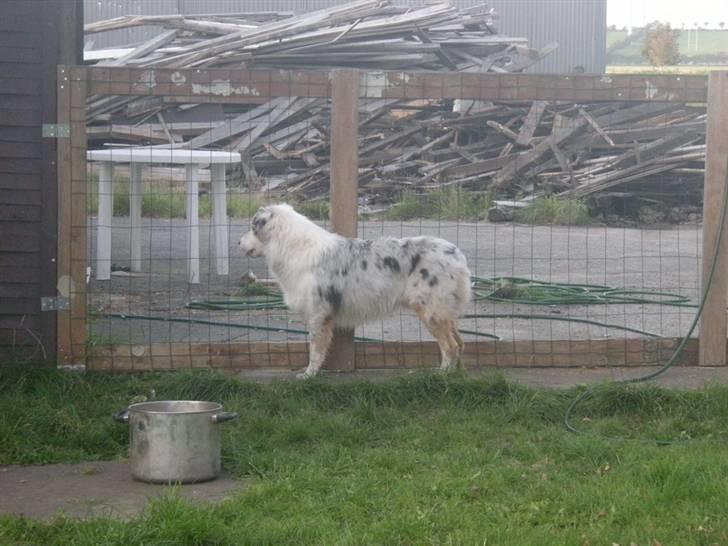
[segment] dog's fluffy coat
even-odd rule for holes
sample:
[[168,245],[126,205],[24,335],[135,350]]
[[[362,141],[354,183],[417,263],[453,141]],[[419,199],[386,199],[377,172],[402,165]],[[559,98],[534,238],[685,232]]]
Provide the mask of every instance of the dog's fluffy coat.
[[433,237],[385,238],[372,241],[342,237],[322,229],[287,204],[264,206],[252,218],[250,231],[241,237],[239,245],[247,256],[264,256],[271,272],[280,285],[287,305],[290,309],[303,315],[311,335],[309,365],[299,377],[310,377],[318,372],[325,358],[335,328],[352,328],[372,320],[381,319],[401,307],[412,308],[441,347],[443,369],[449,369],[458,363],[464,344],[457,330],[457,319],[471,299],[470,274],[464,255],[456,246],[445,240]]

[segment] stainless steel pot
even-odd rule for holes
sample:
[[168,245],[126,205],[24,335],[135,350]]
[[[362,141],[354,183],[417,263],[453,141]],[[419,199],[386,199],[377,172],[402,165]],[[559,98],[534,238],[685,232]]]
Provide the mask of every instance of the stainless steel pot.
[[141,481],[157,483],[190,483],[214,479],[220,474],[221,466],[220,458],[221,444],[219,424],[237,417],[237,413],[224,412],[221,404],[201,401],[154,401],[134,404],[113,415],[114,420],[129,424],[130,446],[130,465],[133,478]]

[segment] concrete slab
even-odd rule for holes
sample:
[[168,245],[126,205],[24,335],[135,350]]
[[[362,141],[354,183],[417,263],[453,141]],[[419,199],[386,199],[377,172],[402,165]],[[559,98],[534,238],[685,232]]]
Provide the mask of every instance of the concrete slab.
[[193,502],[220,502],[234,492],[246,487],[247,482],[238,480],[224,474],[215,480],[203,483],[174,486],[169,486],[144,483],[132,480],[128,462],[103,461],[78,464],[58,464],[31,466],[5,466],[0,468],[0,513],[18,515],[41,519],[49,519],[59,512],[78,518],[109,517],[129,519],[139,514],[145,507],[150,499],[158,497],[176,487],[182,497]]

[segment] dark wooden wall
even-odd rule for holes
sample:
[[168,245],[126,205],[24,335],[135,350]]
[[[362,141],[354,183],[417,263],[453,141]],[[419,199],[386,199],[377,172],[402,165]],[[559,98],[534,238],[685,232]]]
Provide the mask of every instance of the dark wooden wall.
[[57,64],[80,64],[82,52],[82,3],[77,0],[1,0],[0,5],[0,362],[29,363],[55,363],[56,335],[55,312],[41,312],[41,296],[56,296],[57,208],[56,139],[42,137],[42,125],[56,123],[56,84]]

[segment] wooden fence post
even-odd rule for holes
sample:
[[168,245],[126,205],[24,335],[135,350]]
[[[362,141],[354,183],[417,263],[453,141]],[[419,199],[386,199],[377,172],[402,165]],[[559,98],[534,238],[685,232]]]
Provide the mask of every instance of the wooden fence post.
[[699,353],[699,364],[707,366],[718,366],[726,364],[727,330],[728,321],[726,311],[728,300],[728,244],[727,221],[720,225],[722,207],[725,200],[726,182],[726,162],[728,158],[728,71],[714,71],[709,76],[708,90],[707,149],[704,188],[702,285],[704,290],[707,283],[719,232],[723,230],[722,240],[712,284],[709,289],[700,324]]
[[60,364],[85,364],[87,332],[86,334],[87,302],[86,277],[87,228],[86,177],[86,115],[87,77],[84,67],[58,66],[57,113],[58,126],[69,129],[70,135],[57,140],[58,213],[57,295],[67,299],[70,307],[57,311],[57,359]]
[[[330,175],[330,230],[346,237],[355,237],[357,233],[357,223],[358,205],[357,201],[358,179],[358,128],[359,74],[357,70],[334,70],[332,74],[331,166]],[[353,371],[355,367],[354,334],[353,330],[336,332],[324,365],[325,369],[340,371]]]

